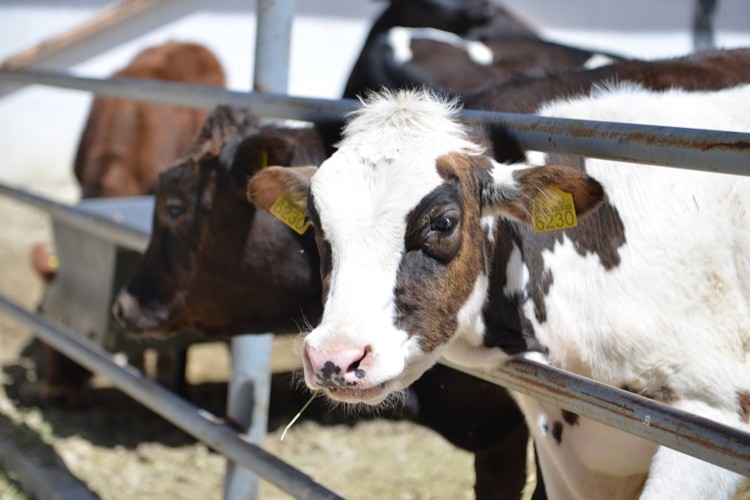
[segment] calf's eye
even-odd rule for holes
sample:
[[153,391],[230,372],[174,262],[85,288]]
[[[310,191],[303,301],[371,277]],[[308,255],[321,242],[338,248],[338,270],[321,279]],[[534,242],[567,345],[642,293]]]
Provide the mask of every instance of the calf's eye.
[[180,203],[173,202],[166,205],[166,212],[169,217],[174,219],[184,214],[186,210],[184,205]]
[[449,233],[455,228],[456,224],[456,218],[446,215],[444,215],[436,219],[431,225],[429,230],[440,233]]

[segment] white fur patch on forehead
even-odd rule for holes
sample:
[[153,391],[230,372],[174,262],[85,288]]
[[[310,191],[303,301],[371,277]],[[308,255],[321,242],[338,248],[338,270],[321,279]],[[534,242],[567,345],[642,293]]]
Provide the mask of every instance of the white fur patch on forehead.
[[344,137],[337,152],[322,164],[312,180],[311,192],[320,217],[323,230],[329,240],[338,240],[338,234],[350,241],[354,235],[376,239],[381,245],[385,240],[403,243],[406,216],[424,196],[444,181],[437,171],[436,159],[448,153],[457,152],[474,155],[481,153],[482,149],[467,139],[464,127],[455,119],[459,108],[456,101],[442,99],[429,91],[384,91],[371,95],[358,109],[350,114],[351,121],[345,126]]
[[362,150],[365,156],[393,157],[407,152],[404,148],[420,147],[432,151],[435,158],[449,152],[461,152],[473,155],[482,154],[482,148],[468,140],[465,128],[458,120],[458,114],[461,108],[457,100],[439,96],[430,90],[400,90],[396,91],[384,90],[371,94],[361,102],[360,106],[348,114],[348,122],[343,131],[343,139],[340,144],[340,149],[348,148],[357,148],[363,144],[368,144],[372,147]]

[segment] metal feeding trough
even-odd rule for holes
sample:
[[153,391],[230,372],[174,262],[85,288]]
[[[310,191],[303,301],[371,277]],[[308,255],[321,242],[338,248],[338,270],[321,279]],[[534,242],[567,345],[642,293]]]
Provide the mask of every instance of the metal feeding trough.
[[[186,331],[164,341],[129,336],[111,314],[111,306],[117,293],[133,273],[145,248],[128,248],[108,238],[94,227],[72,223],[71,218],[52,211],[52,227],[57,256],[60,263],[57,276],[47,287],[42,302],[42,309],[48,315],[111,352],[126,353],[132,364],[137,364],[146,349],[157,349],[157,380],[171,387],[181,387],[184,380],[185,356],[187,345],[206,340]],[[83,200],[73,208],[75,212],[91,215],[142,234],[146,240],[151,231],[154,200],[153,196]]]

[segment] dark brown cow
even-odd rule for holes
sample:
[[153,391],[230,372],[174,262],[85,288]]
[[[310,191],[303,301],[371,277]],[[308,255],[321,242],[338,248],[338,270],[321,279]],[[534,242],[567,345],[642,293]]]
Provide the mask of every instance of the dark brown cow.
[[[181,107],[113,98],[95,98],[79,143],[74,165],[75,174],[81,188],[83,198],[113,197],[148,194],[153,192],[159,174],[183,153],[198,132],[208,112]],[[226,77],[219,61],[208,49],[196,44],[171,41],[142,51],[124,68],[114,74],[113,78],[152,79],[213,86],[224,86]],[[91,373],[45,345],[45,375],[41,388],[42,399],[75,407],[86,405],[85,384]],[[37,246],[32,252],[32,264],[47,283],[54,278],[54,269],[49,268],[48,259],[43,248]]]
[[[313,128],[261,127],[250,113],[241,109],[220,107],[209,117],[199,138],[185,157],[161,175],[157,192],[151,241],[141,262],[130,281],[118,295],[114,308],[115,315],[130,333],[148,332],[152,336],[165,336],[179,329],[190,329],[209,337],[223,339],[238,333],[295,330],[305,322],[305,315],[316,318],[320,311],[320,286],[316,278],[318,266],[313,239],[308,235],[300,236],[280,226],[279,222],[264,211],[258,211],[244,198],[244,188],[248,177],[263,164],[318,164],[324,157],[323,143]],[[254,283],[243,288],[240,283]]]
[[[179,329],[189,329],[206,336],[223,339],[240,333],[297,331],[301,325],[317,322],[321,314],[319,258],[311,232],[300,235],[248,202],[244,191],[248,177],[268,164],[317,164],[325,158],[322,142],[313,128],[296,129],[259,126],[250,113],[238,109],[218,108],[209,118],[200,137],[188,155],[161,176],[156,196],[152,237],[144,258],[114,304],[114,314],[130,332],[164,336]],[[412,388],[402,411],[406,417],[435,430],[456,445],[474,453],[477,478],[475,488],[478,498],[517,498],[524,486],[527,433],[524,421],[503,389],[438,365]]]

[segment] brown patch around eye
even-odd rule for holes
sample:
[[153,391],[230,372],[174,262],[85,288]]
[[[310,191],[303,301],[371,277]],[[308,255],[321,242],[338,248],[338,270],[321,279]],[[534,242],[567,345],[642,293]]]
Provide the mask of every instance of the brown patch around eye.
[[[402,257],[395,289],[396,301],[396,314],[395,323],[402,329],[419,338],[420,347],[426,352],[430,352],[443,345],[456,333],[458,312],[470,296],[480,273],[485,272],[484,263],[478,185],[472,172],[474,158],[459,154],[451,154],[438,158],[436,166],[438,172],[445,182],[424,198],[407,217],[406,252]],[[445,233],[449,236],[428,235],[431,227],[425,221],[454,210],[460,215],[454,232]],[[426,241],[441,248],[425,249],[424,245]]]

